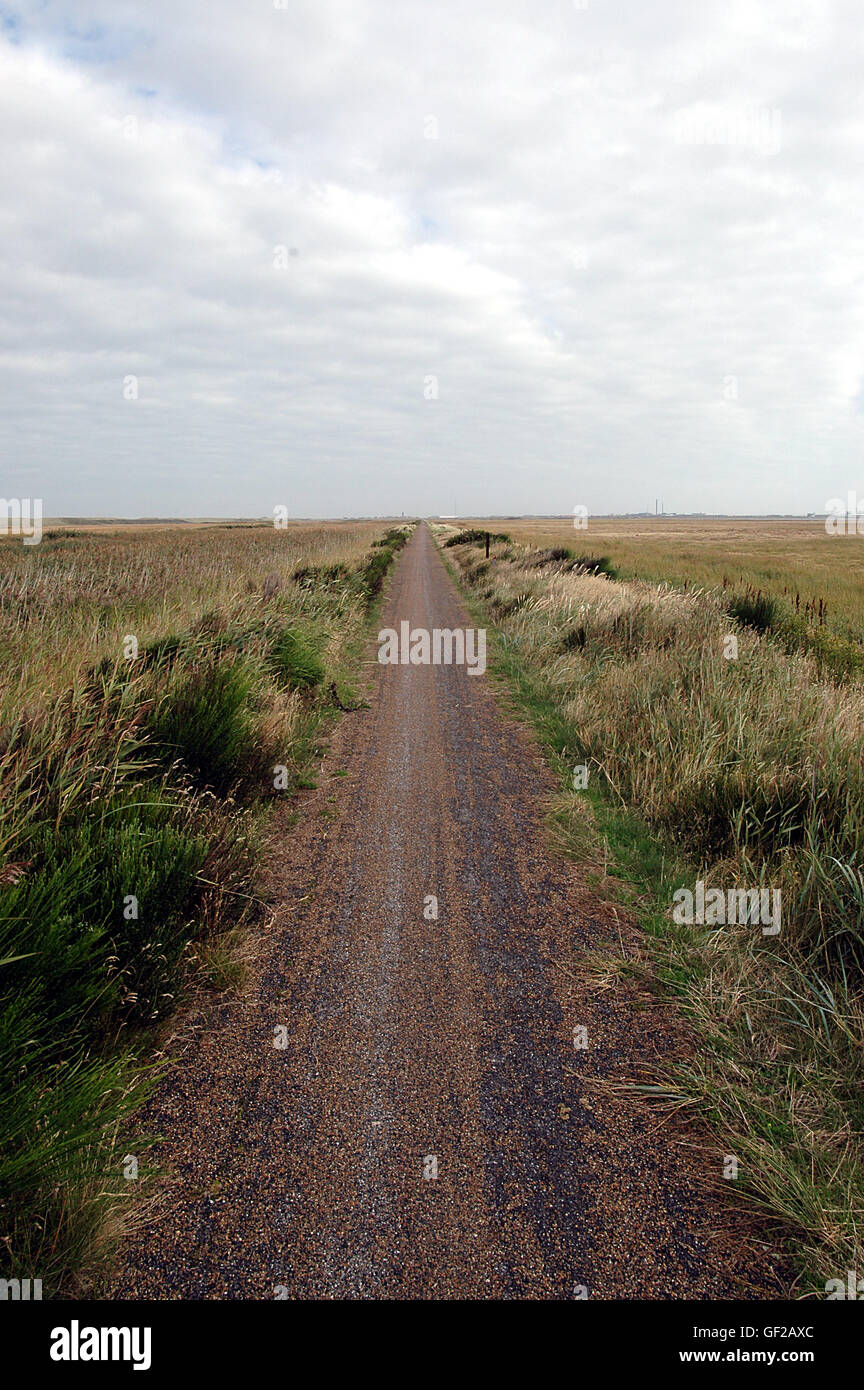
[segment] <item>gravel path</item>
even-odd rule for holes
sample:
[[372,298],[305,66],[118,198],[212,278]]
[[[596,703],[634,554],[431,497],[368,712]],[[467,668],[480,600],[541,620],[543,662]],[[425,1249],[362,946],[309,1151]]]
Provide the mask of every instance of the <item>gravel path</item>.
[[[550,852],[541,821],[551,782],[526,732],[501,712],[487,679],[455,666],[379,666],[371,649],[369,709],[344,716],[325,760],[319,789],[304,799],[300,824],[274,843],[271,888],[279,904],[245,993],[189,1021],[182,1055],[150,1107],[146,1123],[168,1136],[157,1156],[171,1176],[127,1244],[112,1295],[127,1298],[548,1298],[712,1298],[776,1296],[768,1255],[718,1192],[721,1157],[676,1121],[613,1088],[682,1045],[671,1010],[631,987],[603,989],[580,962],[586,950],[634,932],[588,894],[573,867]],[[471,624],[426,528],[420,527],[398,562],[380,625],[450,628]],[[589,1047],[573,1048],[576,1026],[586,1027]],[[429,894],[438,898],[437,921],[423,915]],[[277,1026],[286,1026],[286,1047],[273,1046]]]

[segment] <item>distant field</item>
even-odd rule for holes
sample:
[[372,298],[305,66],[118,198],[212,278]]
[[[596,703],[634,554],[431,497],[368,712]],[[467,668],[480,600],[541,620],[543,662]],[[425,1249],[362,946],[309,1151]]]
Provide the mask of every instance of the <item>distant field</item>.
[[460,519],[455,524],[507,532],[515,541],[538,546],[562,546],[591,554],[608,555],[621,576],[707,587],[729,585],[739,590],[751,586],[777,596],[817,605],[821,598],[827,606],[827,626],[849,636],[864,637],[864,537],[829,537],[822,521],[643,519],[590,518],[586,529],[575,529],[571,518],[511,520]]

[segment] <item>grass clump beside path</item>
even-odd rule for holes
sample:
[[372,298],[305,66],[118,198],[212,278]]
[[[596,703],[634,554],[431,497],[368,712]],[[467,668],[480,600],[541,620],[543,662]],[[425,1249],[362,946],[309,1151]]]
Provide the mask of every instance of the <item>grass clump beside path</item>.
[[510,542],[510,536],[505,533],[494,533],[476,529],[464,529],[446,538],[443,542],[444,548],[452,548],[458,545],[467,544],[484,544],[486,535],[489,534],[490,542]]
[[385,577],[395,557],[408,540],[410,529],[402,528],[390,528],[385,536],[375,543],[374,551],[361,571],[362,582],[366,593],[367,601],[371,604],[381,592]]

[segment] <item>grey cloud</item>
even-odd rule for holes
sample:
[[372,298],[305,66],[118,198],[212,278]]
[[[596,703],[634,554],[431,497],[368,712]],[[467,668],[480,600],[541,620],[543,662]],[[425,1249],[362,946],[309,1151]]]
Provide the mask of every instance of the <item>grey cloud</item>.
[[[579,501],[594,511],[645,507],[660,488],[670,509],[808,511],[862,483],[860,470],[863,310],[858,294],[861,26],[851,3],[608,3],[386,5],[383,0],[319,0],[289,6],[79,0],[74,6],[25,4],[19,28],[0,40],[0,125],[6,192],[0,226],[0,343],[4,496],[41,489],[49,513],[263,514],[283,500],[300,515],[398,511],[568,511]],[[123,381],[138,377],[138,400],[124,400]],[[428,377],[437,377],[438,399],[423,398]]]

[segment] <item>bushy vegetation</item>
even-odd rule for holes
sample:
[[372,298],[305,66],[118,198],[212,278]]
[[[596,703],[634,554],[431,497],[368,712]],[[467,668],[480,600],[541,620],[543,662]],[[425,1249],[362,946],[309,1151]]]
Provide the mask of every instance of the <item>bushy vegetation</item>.
[[0,1207],[4,1272],[41,1278],[51,1290],[79,1260],[102,1203],[113,1132],[140,1098],[141,1078],[133,1069],[124,1039],[159,1020],[171,1005],[182,956],[192,938],[205,927],[216,898],[199,876],[206,867],[225,898],[218,920],[223,931],[236,916],[231,889],[245,883],[251,868],[248,843],[214,804],[195,799],[176,777],[161,769],[146,730],[148,703],[145,679],[119,671],[7,730],[0,768],[4,792],[0,814],[4,862],[0,875],[0,1080]]
[[737,623],[764,634],[771,634],[788,653],[803,652],[814,658],[820,674],[842,680],[864,673],[864,646],[859,640],[843,636],[825,626],[823,620],[824,604],[807,604],[803,613],[784,598],[753,590],[750,586],[742,593],[734,594],[728,605],[729,616]]
[[489,532],[477,529],[464,529],[449,537],[443,542],[444,548],[451,548],[466,544],[484,544],[488,533],[491,543],[505,543],[510,541],[511,537],[507,533]]
[[[107,1213],[123,1188],[122,1155],[144,1150],[133,1116],[145,1090],[150,1041],[189,983],[206,986],[207,943],[248,923],[255,910],[255,861],[263,808],[274,795],[274,765],[289,768],[296,787],[326,711],[325,676],[338,676],[346,651],[363,631],[369,603],[368,568],[372,528],[335,528],[283,535],[266,528],[72,538],[61,556],[1,548],[0,590],[18,599],[2,617],[8,644],[33,653],[44,680],[39,692],[12,661],[0,664],[0,1275],[39,1278],[51,1297],[95,1256]],[[324,586],[291,584],[289,574],[325,567],[334,577]],[[392,540],[372,553],[391,560],[398,547]],[[66,605],[50,604],[51,587]]]
[[199,787],[209,787],[224,795],[240,780],[255,743],[257,733],[255,701],[257,672],[242,656],[230,660],[213,653],[189,666],[175,666],[166,685],[158,694],[147,722],[157,753],[168,760],[178,759]]
[[314,643],[302,629],[286,628],[275,641],[272,651],[272,664],[278,678],[291,689],[311,690],[323,682],[325,670]]
[[533,568],[541,568],[553,566],[561,572],[577,572],[596,575],[604,574],[611,578],[616,578],[616,570],[608,556],[596,556],[580,554],[566,547],[561,546],[538,551],[523,557],[523,562]]
[[[479,574],[474,549],[467,545],[454,553],[473,598],[498,623],[498,661],[512,675],[564,770],[583,761],[591,769],[592,805],[606,842],[597,859],[616,858],[644,886],[639,905],[652,939],[656,971],[680,997],[699,1034],[692,1059],[658,1083],[658,1093],[698,1099],[721,1132],[724,1150],[742,1159],[740,1186],[794,1233],[814,1286],[864,1262],[861,1234],[864,1187],[861,1080],[864,1016],[864,685],[854,669],[838,681],[836,669],[787,625],[794,620],[776,596],[744,597],[637,582],[614,583],[548,562],[538,568],[522,549]],[[783,924],[779,937],[765,937],[750,926],[681,928],[671,921],[672,892],[699,879],[722,888],[770,886],[782,892]],[[738,640],[738,659],[727,659],[730,617]],[[586,793],[567,791],[564,799],[575,806]],[[826,644],[848,641],[822,629]]]
[[854,677],[859,680],[864,674],[864,647],[859,640],[846,637],[823,626],[815,625],[788,607],[781,615],[773,630],[779,642],[790,653],[799,651],[812,657],[821,675],[840,681]]
[[346,566],[341,564],[323,565],[306,565],[297,568],[292,576],[294,583],[303,588],[314,590],[327,588],[342,585],[348,577],[349,572]]
[[729,615],[738,623],[752,628],[756,632],[763,633],[771,630],[776,625],[779,613],[779,604],[777,599],[761,592],[748,591],[744,594],[735,596],[729,604]]
[[397,553],[407,542],[410,532],[407,528],[391,528],[379,542],[375,552],[368,560],[361,573],[367,602],[373,602],[380,592],[386,575]]

